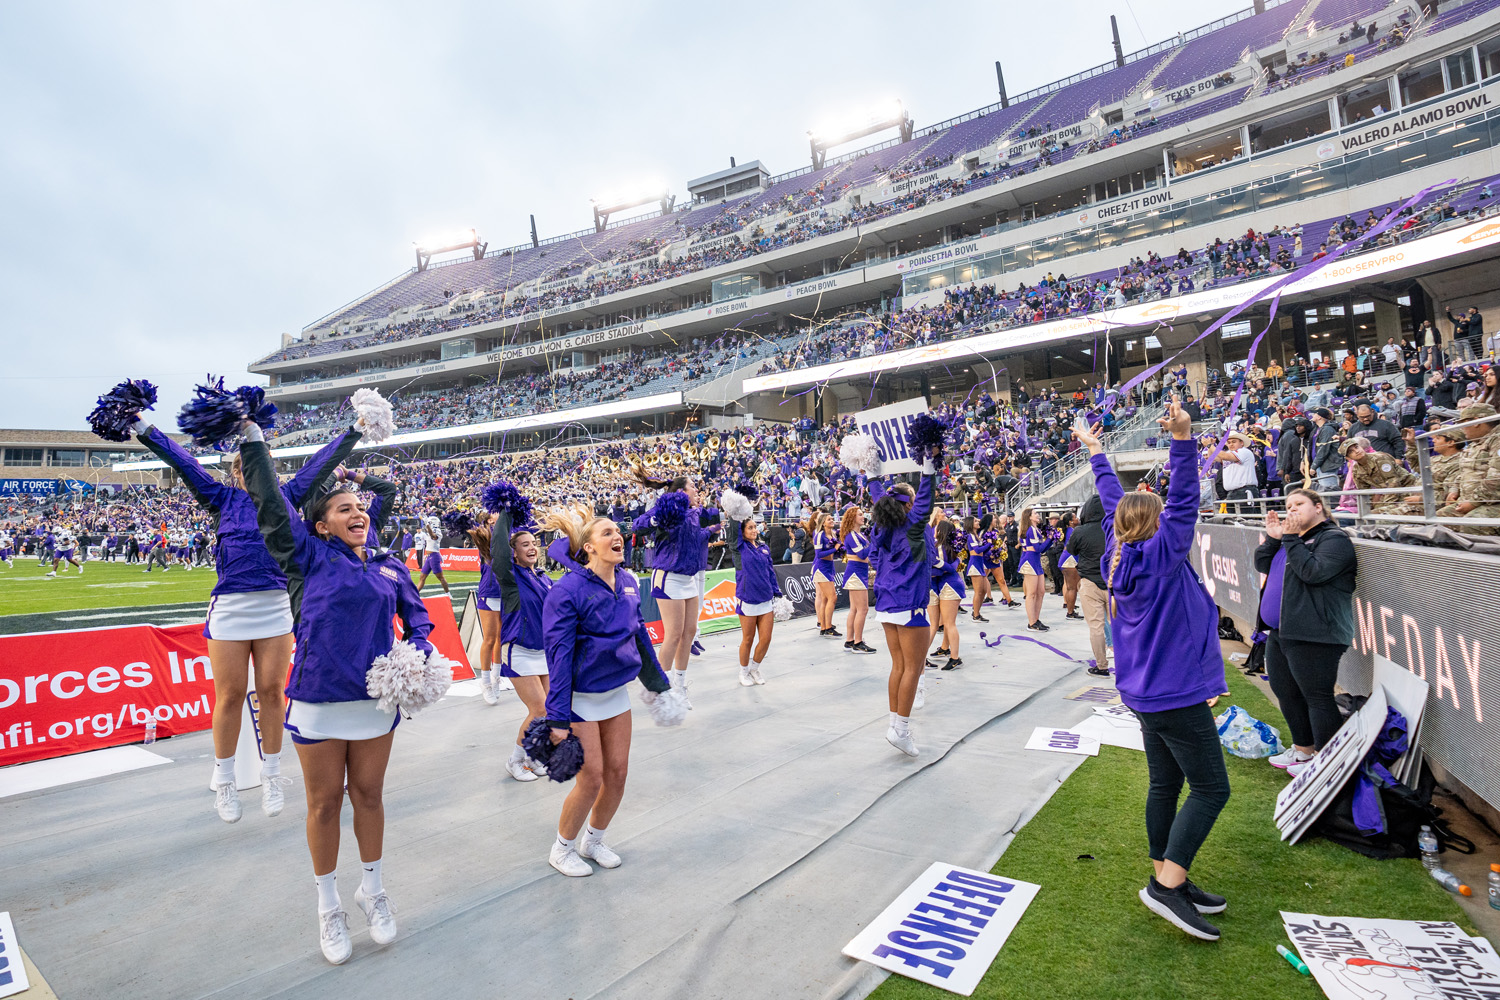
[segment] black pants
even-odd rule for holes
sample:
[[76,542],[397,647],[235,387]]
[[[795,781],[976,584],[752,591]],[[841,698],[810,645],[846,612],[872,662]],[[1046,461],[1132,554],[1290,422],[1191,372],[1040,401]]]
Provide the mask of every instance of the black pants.
[[1293,743],[1298,746],[1322,748],[1344,724],[1334,697],[1334,686],[1345,645],[1291,640],[1279,636],[1278,630],[1270,629],[1266,649],[1267,677],[1289,727]]
[[[1150,857],[1157,861],[1171,861],[1188,870],[1231,793],[1214,716],[1205,702],[1194,705],[1157,712],[1136,712],[1141,724],[1150,778],[1146,807],[1146,823]],[[1178,803],[1184,780],[1189,784],[1189,794],[1179,810]]]

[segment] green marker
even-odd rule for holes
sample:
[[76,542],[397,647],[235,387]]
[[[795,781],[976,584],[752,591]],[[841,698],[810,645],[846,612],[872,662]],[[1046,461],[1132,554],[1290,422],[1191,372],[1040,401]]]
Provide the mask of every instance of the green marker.
[[1283,945],[1278,945],[1276,951],[1301,974],[1307,976],[1311,975],[1309,968],[1300,958],[1297,954]]

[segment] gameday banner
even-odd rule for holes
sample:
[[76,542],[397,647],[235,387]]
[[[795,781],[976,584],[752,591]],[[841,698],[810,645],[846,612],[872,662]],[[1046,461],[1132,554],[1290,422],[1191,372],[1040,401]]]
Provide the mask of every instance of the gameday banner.
[[[43,759],[143,741],[147,720],[154,717],[158,739],[211,728],[215,697],[211,668],[201,624],[161,627],[147,625],[28,634],[0,638],[0,766]],[[425,600],[433,627],[431,639],[438,650],[461,665],[453,671],[455,680],[472,678],[449,600],[444,596]]]
[[884,472],[888,474],[918,472],[921,467],[909,454],[906,443],[907,432],[916,415],[928,412],[929,406],[925,397],[916,397],[893,404],[867,409],[854,414],[859,430],[874,437],[883,463]]
[[[705,597],[701,603],[698,622],[699,633],[706,634],[739,627],[735,606],[734,570],[715,570],[707,572]],[[660,644],[665,637],[656,600],[651,593],[651,574],[647,573],[638,577],[641,596],[641,613],[654,644]]]
[[[460,548],[456,549],[442,548],[440,552],[442,570],[446,572],[453,571],[480,572],[480,557],[477,549],[467,548]],[[420,566],[413,555],[409,553],[406,560],[407,568],[414,570],[419,570]]]

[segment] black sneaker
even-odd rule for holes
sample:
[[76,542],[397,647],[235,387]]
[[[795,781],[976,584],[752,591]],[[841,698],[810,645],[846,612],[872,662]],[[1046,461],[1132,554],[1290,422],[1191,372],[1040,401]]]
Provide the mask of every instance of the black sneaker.
[[963,665],[963,662],[960,658],[950,657],[948,661],[941,669],[945,671],[953,670]]
[[852,648],[855,651],[863,653],[877,653],[876,649],[870,646],[863,641],[861,641],[854,644]]
[[943,633],[944,629],[944,625],[940,623],[936,627],[936,633]]
[[928,655],[934,657],[951,657],[951,652],[948,647],[942,647]]
[[973,621],[981,623],[988,623],[988,619],[980,615],[972,615],[971,618]]
[[1224,897],[1207,892],[1199,887],[1190,880],[1185,880],[1184,886],[1188,891],[1188,895],[1198,912],[1204,914],[1216,914],[1224,912],[1227,907],[1227,901]]
[[1110,676],[1111,672],[1108,668],[1101,668],[1096,665],[1092,665],[1088,667],[1086,672],[1095,676]]
[[847,651],[851,651],[854,644],[853,640],[846,640],[843,644],[843,648]]
[[839,638],[843,638],[843,633],[839,632],[836,627],[830,627],[827,633],[828,637]]
[[1050,627],[1038,620],[1038,621],[1028,624],[1027,628],[1030,630],[1045,632],[1046,631],[1050,631]]
[[1069,612],[1064,616],[1068,619],[1073,620],[1083,620],[1084,616],[1080,613],[1074,612]]
[[1187,934],[1205,941],[1217,941],[1220,937],[1219,929],[1202,918],[1192,900],[1186,884],[1170,889],[1161,886],[1153,877],[1145,888],[1139,890],[1139,898],[1148,908]]

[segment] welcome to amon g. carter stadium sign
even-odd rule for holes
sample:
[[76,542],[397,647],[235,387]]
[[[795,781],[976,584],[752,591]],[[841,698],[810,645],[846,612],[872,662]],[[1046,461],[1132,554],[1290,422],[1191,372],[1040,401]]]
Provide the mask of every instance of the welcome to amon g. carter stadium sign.
[[[1441,767],[1491,805],[1500,808],[1500,590],[1500,558],[1450,550],[1355,539],[1359,564],[1354,604],[1357,634],[1340,667],[1339,684],[1353,694],[1369,693],[1375,655],[1401,665],[1429,684],[1429,700],[1422,723],[1423,750]],[[1254,551],[1264,536],[1257,528],[1200,523],[1192,560],[1206,587],[1222,610],[1250,623],[1256,620],[1261,578],[1254,565]]]

